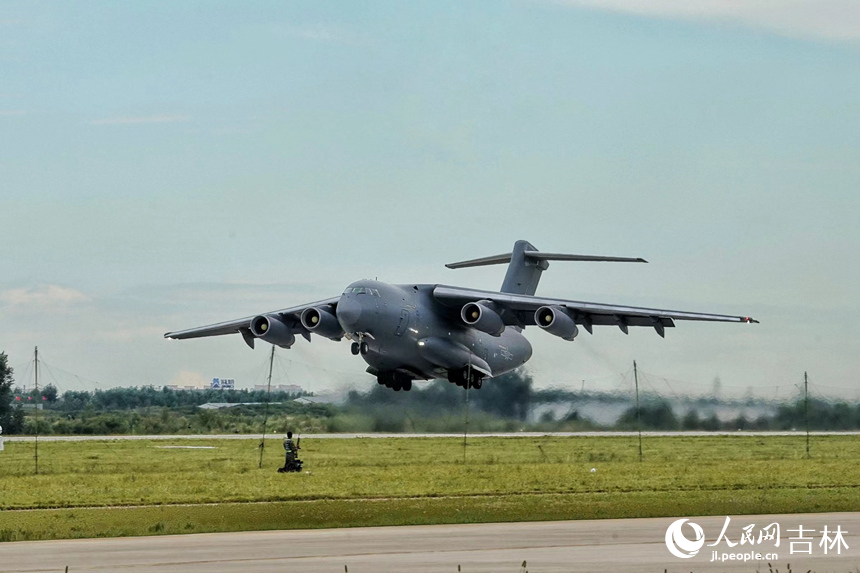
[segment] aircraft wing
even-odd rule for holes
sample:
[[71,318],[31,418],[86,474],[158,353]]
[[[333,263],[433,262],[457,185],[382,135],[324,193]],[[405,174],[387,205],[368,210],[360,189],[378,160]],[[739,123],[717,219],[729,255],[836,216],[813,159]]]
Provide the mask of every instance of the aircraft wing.
[[[248,345],[252,347],[254,338],[250,333],[249,326],[256,315],[230,321],[178,331],[165,333],[164,337],[170,339],[185,339],[234,334],[238,333],[242,335]],[[334,297],[324,300],[280,310],[270,312],[260,313],[269,316],[277,316],[286,323],[290,324],[297,333],[310,340],[310,333],[301,325],[300,316],[305,309],[313,307],[329,307],[333,311],[340,297]]]
[[654,328],[663,337],[665,327],[674,327],[674,320],[709,321],[747,323],[759,322],[750,317],[734,316],[638,307],[566,300],[519,294],[504,293],[471,289],[441,285],[437,285],[434,290],[434,297],[441,303],[452,308],[458,308],[469,302],[488,301],[494,303],[506,325],[523,327],[535,324],[535,313],[541,306],[554,306],[563,307],[577,322],[592,333],[592,325],[608,325],[617,326],[626,333],[628,326],[645,326]]

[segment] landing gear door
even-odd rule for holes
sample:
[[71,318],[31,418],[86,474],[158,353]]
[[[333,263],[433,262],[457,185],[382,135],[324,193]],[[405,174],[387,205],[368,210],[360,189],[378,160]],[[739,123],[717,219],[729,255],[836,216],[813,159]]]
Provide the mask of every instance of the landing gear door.
[[401,309],[400,318],[398,324],[395,334],[397,336],[401,336],[408,326],[409,322],[409,311],[405,309]]

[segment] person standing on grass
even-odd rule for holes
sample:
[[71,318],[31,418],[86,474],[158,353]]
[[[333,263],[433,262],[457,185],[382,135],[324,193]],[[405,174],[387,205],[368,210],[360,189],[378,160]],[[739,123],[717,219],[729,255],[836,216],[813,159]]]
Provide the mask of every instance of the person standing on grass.
[[288,431],[283,443],[285,451],[285,463],[284,468],[289,468],[294,461],[296,460],[297,456],[297,452],[298,448],[294,443],[292,439],[292,432]]

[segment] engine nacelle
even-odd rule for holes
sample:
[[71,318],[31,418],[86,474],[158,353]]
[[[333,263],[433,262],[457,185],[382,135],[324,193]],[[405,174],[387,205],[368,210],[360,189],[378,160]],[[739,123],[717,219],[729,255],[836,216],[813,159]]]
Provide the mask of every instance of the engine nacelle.
[[276,316],[261,315],[252,319],[249,328],[253,336],[275,345],[285,348],[289,348],[295,343],[295,335],[291,327],[286,324]]
[[535,323],[544,330],[554,335],[570,341],[574,340],[577,335],[579,330],[573,318],[562,307],[556,306],[543,306],[538,309],[535,314]]
[[337,340],[343,337],[344,333],[342,328],[335,315],[322,308],[311,307],[304,310],[301,315],[301,323],[308,331],[330,339]]
[[490,306],[492,303],[480,301],[478,302],[471,302],[464,305],[461,310],[461,319],[468,325],[492,336],[500,336],[505,329],[505,325],[500,315]]

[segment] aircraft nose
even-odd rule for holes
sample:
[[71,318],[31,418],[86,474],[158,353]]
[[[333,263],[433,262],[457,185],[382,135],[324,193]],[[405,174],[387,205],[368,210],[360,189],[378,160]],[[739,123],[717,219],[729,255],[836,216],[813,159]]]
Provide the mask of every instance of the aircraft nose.
[[362,313],[362,306],[353,296],[343,295],[338,303],[336,314],[338,321],[345,332],[350,333],[358,331],[357,326]]

